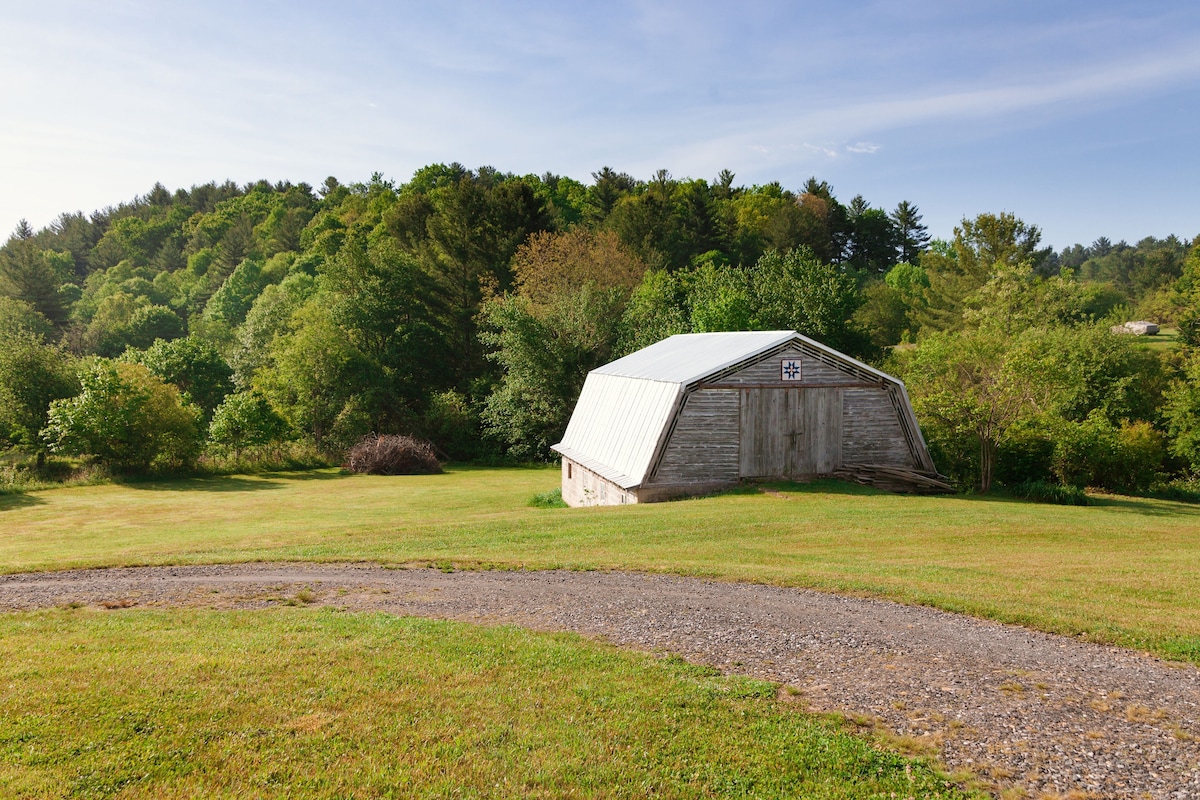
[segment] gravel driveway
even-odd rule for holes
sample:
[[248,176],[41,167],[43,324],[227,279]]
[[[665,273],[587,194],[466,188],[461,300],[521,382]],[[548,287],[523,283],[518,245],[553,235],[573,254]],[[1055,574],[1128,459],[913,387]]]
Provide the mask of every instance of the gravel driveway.
[[918,607],[798,590],[666,576],[610,572],[444,572],[428,568],[388,569],[372,565],[250,564],[92,570],[0,576],[0,609],[25,610],[76,602],[110,608],[186,605],[225,608],[259,608],[290,601],[302,588],[313,605],[580,632],[626,646],[678,654],[690,660],[786,684],[807,707],[873,719],[897,734],[927,742],[951,769],[967,768],[1001,788],[1089,797],[1200,798],[1200,702],[1200,671],[1140,654]]

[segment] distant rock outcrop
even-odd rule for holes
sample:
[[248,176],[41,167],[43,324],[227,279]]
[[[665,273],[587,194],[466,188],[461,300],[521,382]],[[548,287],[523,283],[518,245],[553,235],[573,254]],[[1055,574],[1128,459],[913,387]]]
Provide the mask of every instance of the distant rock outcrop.
[[1160,329],[1158,324],[1154,322],[1142,320],[1143,321],[1132,321],[1119,325],[1112,326],[1111,331],[1118,334],[1154,335],[1158,334]]

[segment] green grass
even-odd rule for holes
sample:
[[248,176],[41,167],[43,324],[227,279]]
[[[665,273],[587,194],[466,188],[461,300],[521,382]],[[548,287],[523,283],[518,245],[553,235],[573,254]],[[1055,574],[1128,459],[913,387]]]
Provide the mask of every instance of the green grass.
[[561,487],[546,492],[542,492],[533,496],[529,503],[530,506],[540,508],[568,508],[567,503],[563,500]]
[[1138,343],[1143,345],[1148,349],[1155,351],[1173,351],[1181,348],[1182,344],[1179,340],[1177,328],[1169,327],[1161,327],[1159,333],[1152,336],[1141,336],[1137,337]]
[[1200,663],[1200,507],[1164,500],[1096,496],[1088,507],[1053,506],[987,496],[918,497],[893,495],[835,482],[779,487],[770,495],[751,490],[673,503],[585,509],[530,508],[530,497],[556,488],[560,472],[549,469],[456,469],[436,476],[344,476],[332,471],[71,488],[0,497],[0,568],[10,572],[71,567],[262,560],[365,560],[521,568],[636,569],[807,587],[896,599],[1152,651],[1165,656]]
[[79,609],[0,615],[0,784],[6,797],[384,797],[388,796],[585,797],[810,797],[814,798],[969,797],[920,762],[874,748],[833,720],[804,714],[777,697],[773,684],[719,676],[713,670],[588,642],[577,636],[308,609],[231,612],[185,610],[104,612]]

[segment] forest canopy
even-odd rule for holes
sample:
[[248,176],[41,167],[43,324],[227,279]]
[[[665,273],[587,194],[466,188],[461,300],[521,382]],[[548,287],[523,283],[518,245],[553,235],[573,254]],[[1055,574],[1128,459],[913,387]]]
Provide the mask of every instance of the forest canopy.
[[[0,449],[29,458],[71,454],[125,470],[184,469],[197,460],[297,442],[334,458],[369,433],[405,433],[427,439],[448,459],[548,459],[589,370],[665,336],[680,332],[791,328],[905,378],[938,466],[964,487],[1043,482],[1132,492],[1194,480],[1200,465],[1200,247],[1175,236],[1114,243],[1104,238],[1055,251],[1042,243],[1039,227],[1005,212],[962,219],[949,240],[932,240],[913,201],[878,209],[860,195],[842,203],[828,183],[813,178],[793,190],[776,183],[743,187],[728,170],[709,180],[676,178],[663,169],[643,181],[605,166],[586,184],[558,175],[521,175],[435,163],[399,185],[377,173],[365,184],[213,183],[173,191],[156,184],[145,196],[91,213],[65,213],[41,231],[22,222],[0,250]],[[1109,329],[1133,318],[1151,320],[1178,331],[1174,346],[1151,346]]]

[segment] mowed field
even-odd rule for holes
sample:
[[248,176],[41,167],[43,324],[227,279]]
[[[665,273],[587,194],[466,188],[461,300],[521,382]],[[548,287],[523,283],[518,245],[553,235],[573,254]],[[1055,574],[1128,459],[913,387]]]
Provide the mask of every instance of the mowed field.
[[[900,754],[843,719],[807,714],[779,687],[644,653],[628,652],[580,637],[298,606],[253,611],[62,608],[0,614],[0,795],[27,798],[114,797],[662,797],[977,798],[968,775],[952,781],[927,760]],[[638,537],[611,510],[531,509],[528,500],[556,484],[556,471],[461,469],[439,477],[355,478],[334,471],[76,488],[0,497],[0,561],[6,571],[104,565],[276,559],[427,561],[500,566],[620,566],[666,570],[686,546],[667,535],[637,560],[622,563],[617,555]],[[624,509],[642,532],[657,524],[640,509]],[[704,503],[677,503],[674,511],[694,514]]]
[[965,798],[977,796],[942,777],[927,762],[880,749],[836,719],[802,713],[767,682],[720,676],[715,670],[598,644],[570,634],[536,634],[516,629],[298,608],[246,612],[66,609],[0,616],[0,796],[25,798],[356,797],[562,797]]
[[530,498],[558,486],[557,469],[459,469],[435,476],[347,476],[336,470],[71,488],[0,497],[0,566],[7,572],[93,566],[281,560],[369,560],[389,564],[433,563],[465,568],[548,568],[645,570],[807,587],[895,599],[1151,651],[1164,656],[1200,663],[1200,507],[1166,501],[1102,496],[1090,507],[1051,506],[980,496],[926,497],[898,496],[834,482],[749,489],[721,496],[642,506],[577,509],[530,507]]

